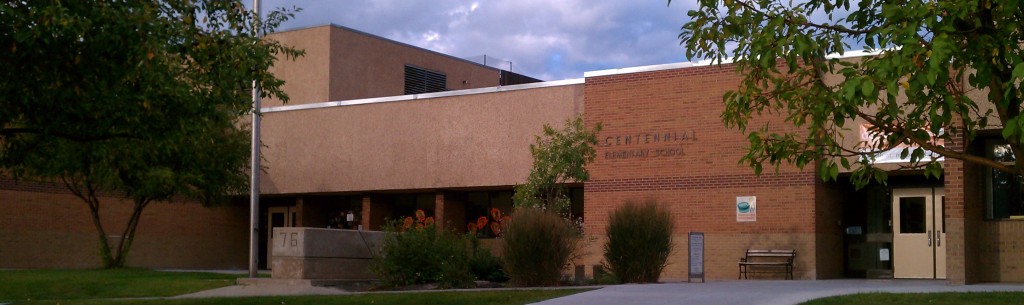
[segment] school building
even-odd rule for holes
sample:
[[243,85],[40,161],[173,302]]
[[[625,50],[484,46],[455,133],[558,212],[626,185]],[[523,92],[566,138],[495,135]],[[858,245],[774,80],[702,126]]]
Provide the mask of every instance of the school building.
[[[511,213],[513,185],[524,182],[532,163],[529,147],[544,125],[561,126],[565,120],[582,115],[588,125],[603,124],[589,182],[570,186],[574,214],[583,217],[586,245],[578,264],[589,270],[600,262],[608,214],[626,201],[654,201],[670,209],[676,224],[676,248],[662,277],[665,281],[688,279],[687,234],[704,233],[704,274],[708,280],[737,279],[738,261],[748,249],[796,249],[795,279],[865,278],[913,278],[944,279],[955,284],[982,282],[1024,282],[1024,219],[1018,178],[952,159],[944,159],[942,179],[925,179],[920,172],[892,171],[887,185],[872,185],[856,191],[841,173],[839,182],[821,182],[812,166],[801,170],[789,165],[757,177],[749,167],[737,164],[748,141],[740,131],[722,125],[722,93],[738,86],[740,76],[730,64],[718,66],[682,63],[589,72],[579,79],[545,82],[500,69],[411,46],[335,25],[280,32],[268,37],[306,50],[306,56],[274,68],[292,99],[288,104],[266,100],[262,127],[264,165],[269,167],[261,179],[261,265],[265,266],[270,227],[337,227],[337,216],[351,229],[376,230],[388,220],[412,215],[418,209],[459,231],[493,208]],[[98,266],[95,236],[86,206],[56,184],[15,181],[0,179],[0,202],[8,213],[0,216],[0,268],[82,268]],[[248,198],[239,198],[236,204],[208,209],[194,203],[156,203],[145,210],[128,264],[144,268],[245,269],[248,265]],[[995,159],[1008,157],[996,134],[967,143],[956,141],[943,144],[960,150],[985,151]],[[111,226],[123,224],[130,205],[110,197],[102,218]],[[759,116],[751,126],[773,121],[772,127],[786,128],[781,117]],[[897,154],[878,156],[879,163],[903,162]],[[853,128],[848,138],[856,139],[863,131]]]

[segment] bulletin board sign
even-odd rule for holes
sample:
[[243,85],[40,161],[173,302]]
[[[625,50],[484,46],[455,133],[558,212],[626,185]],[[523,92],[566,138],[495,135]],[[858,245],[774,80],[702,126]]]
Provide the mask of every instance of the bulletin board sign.
[[740,196],[736,198],[735,208],[736,210],[736,222],[756,222],[756,196]]
[[704,233],[700,232],[690,232],[688,235],[689,270],[688,282],[692,282],[692,279],[699,278],[701,283],[705,282],[704,275]]

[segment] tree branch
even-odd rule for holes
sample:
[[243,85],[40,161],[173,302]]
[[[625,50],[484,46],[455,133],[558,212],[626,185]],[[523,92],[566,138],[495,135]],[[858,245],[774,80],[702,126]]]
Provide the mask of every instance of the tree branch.
[[89,142],[123,138],[124,139],[140,139],[128,133],[114,133],[97,136],[84,136],[61,132],[45,131],[33,128],[0,128],[0,137],[8,137],[23,134],[48,135],[79,142]]
[[943,146],[933,144],[931,139],[919,139],[903,128],[896,126],[882,125],[871,116],[858,110],[858,116],[867,121],[874,126],[888,133],[892,133],[901,135],[903,139],[908,140],[922,148],[946,157],[957,159],[967,162],[986,166],[1009,173],[1020,174],[1016,167],[1007,165],[990,159],[966,153],[948,149]]

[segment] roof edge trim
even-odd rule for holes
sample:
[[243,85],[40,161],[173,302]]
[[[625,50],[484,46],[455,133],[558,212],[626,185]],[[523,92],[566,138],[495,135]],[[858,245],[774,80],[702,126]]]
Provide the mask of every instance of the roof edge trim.
[[[584,72],[584,78],[636,73],[688,68],[713,65],[711,60],[706,59],[697,61],[675,63],[654,65],[631,67],[602,70]],[[842,55],[834,53],[825,56],[829,59],[837,59],[850,58],[879,55],[890,50],[897,50],[900,48],[894,48],[890,49],[866,50],[856,50],[844,52]],[[731,64],[734,62],[733,58],[723,58],[720,64]]]
[[645,72],[676,69],[685,68],[694,66],[693,62],[682,62],[678,63],[674,63],[653,65],[632,67],[611,69],[594,71],[584,72],[584,78],[605,76]]

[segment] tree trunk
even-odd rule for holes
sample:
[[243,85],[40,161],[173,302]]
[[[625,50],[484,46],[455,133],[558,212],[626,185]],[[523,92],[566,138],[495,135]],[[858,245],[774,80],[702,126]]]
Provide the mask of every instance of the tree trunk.
[[92,220],[97,231],[99,244],[99,251],[103,269],[114,269],[124,267],[125,261],[134,240],[134,235],[144,208],[152,201],[148,198],[142,198],[134,200],[133,212],[120,237],[117,248],[112,248],[109,241],[101,220],[100,213],[100,202],[95,188],[88,178],[81,180],[71,177],[62,177],[62,180],[67,188],[77,197],[86,202],[89,208]]
[[84,198],[82,199],[87,201],[92,219],[97,231],[100,250],[100,254],[103,268],[111,268],[114,262],[112,257],[108,239],[104,230],[99,213],[99,202],[95,195],[90,195],[88,199]]
[[106,268],[123,268],[130,249],[134,240],[136,230],[142,214],[143,210],[148,204],[150,200],[146,198],[136,199],[134,201],[133,211],[128,223],[122,233],[116,252],[113,253],[112,264]]
[[63,176],[60,178],[64,185],[71,193],[85,202],[89,208],[91,217],[98,234],[99,248],[103,268],[111,268],[113,261],[108,240],[99,215],[100,206],[100,202],[96,194],[96,189],[89,177],[89,173],[85,173],[85,178],[72,176]]

